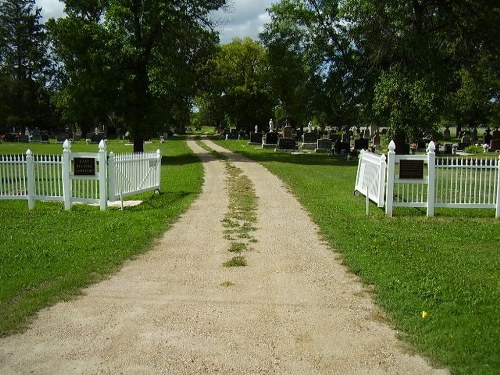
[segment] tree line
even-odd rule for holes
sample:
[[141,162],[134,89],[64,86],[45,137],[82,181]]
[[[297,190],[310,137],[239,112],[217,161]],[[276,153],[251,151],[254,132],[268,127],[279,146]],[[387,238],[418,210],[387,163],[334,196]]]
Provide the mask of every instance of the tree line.
[[187,124],[237,128],[248,131],[259,125],[262,129],[271,117],[279,124],[285,121],[301,127],[308,122],[339,127],[371,124],[390,127],[391,135],[401,143],[432,135],[439,126],[476,127],[483,126],[498,127],[500,120],[500,8],[494,0],[392,0],[381,2],[377,0],[281,0],[268,9],[270,19],[258,40],[238,39],[220,46],[211,12],[226,6],[226,0],[185,0],[163,1],[133,0],[65,0],[65,17],[41,24],[40,9],[30,0],[3,0],[0,6],[0,83],[0,129],[37,125],[44,128],[74,124],[87,131],[99,123],[128,130],[134,139],[135,150],[141,150],[143,140],[173,126],[181,129]]

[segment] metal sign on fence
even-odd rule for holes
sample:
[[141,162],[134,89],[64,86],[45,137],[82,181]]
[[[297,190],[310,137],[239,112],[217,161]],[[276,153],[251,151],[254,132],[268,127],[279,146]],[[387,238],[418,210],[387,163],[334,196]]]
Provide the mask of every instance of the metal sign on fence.
[[400,164],[399,179],[424,179],[424,160],[400,160]]
[[73,164],[74,170],[73,172],[75,176],[95,176],[96,174],[96,160],[95,158],[81,157],[75,157],[73,160]]

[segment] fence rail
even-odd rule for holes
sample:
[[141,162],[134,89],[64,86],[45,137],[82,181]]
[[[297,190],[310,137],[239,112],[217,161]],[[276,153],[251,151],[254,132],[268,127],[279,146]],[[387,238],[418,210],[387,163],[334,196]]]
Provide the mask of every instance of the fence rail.
[[112,201],[122,198],[129,195],[152,190],[160,190],[161,155],[159,150],[154,153],[130,154],[116,154],[110,153],[109,160],[109,171],[110,175],[109,198]]
[[63,145],[63,155],[33,155],[29,149],[25,155],[0,155],[0,199],[18,199],[27,200],[29,208],[34,208],[35,200],[56,201],[63,201],[66,209],[70,209],[73,203],[79,202],[99,204],[101,210],[106,209],[108,200],[114,201],[125,196],[151,190],[160,190],[161,156],[159,149],[156,153],[122,154],[106,156],[106,146],[103,140],[99,145],[99,151],[95,153],[72,153],[70,141],[66,141]]
[[495,217],[500,218],[500,158],[478,158],[436,157],[434,142],[430,143],[426,155],[395,155],[395,142],[390,142],[386,168],[388,172],[382,178],[378,176],[380,169],[376,163],[376,157],[369,153],[361,152],[355,188],[375,202],[369,187],[381,184],[381,178],[385,187],[385,202],[378,206],[385,206],[386,215],[391,217],[394,207],[427,207],[427,216],[433,216],[435,207],[462,208],[492,208],[496,210]]
[[361,149],[358,165],[358,169],[355,187],[355,191],[362,193],[370,200],[376,203],[378,207],[384,207],[385,189],[386,159],[384,155],[377,155]]

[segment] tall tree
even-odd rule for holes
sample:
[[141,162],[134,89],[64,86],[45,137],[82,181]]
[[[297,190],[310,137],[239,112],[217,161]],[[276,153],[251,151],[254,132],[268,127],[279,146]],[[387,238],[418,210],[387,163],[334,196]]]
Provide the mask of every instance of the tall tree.
[[205,68],[209,76],[207,85],[197,100],[200,108],[201,121],[221,126],[234,126],[240,129],[251,130],[257,124],[263,125],[267,124],[272,114],[273,103],[270,94],[268,82],[268,66],[267,53],[261,44],[248,38],[242,39],[235,38],[231,43],[222,46],[209,62]]
[[[463,113],[459,108],[464,106],[463,96],[457,100],[456,90],[464,90],[468,75],[464,72],[479,71],[473,67],[480,61],[483,54],[489,55],[498,49],[499,7],[489,0],[455,2],[446,0],[378,1],[372,0],[354,1],[345,1],[343,9],[350,37],[361,57],[360,64],[362,76],[370,78],[367,89],[373,92],[373,107],[378,123],[389,125],[399,143],[421,137],[424,133],[431,134],[441,118],[455,114],[456,119],[464,120]],[[487,104],[493,97],[494,87],[499,85],[485,73],[492,70],[482,65],[482,80],[491,90],[481,90],[490,98],[483,97],[482,102]],[[487,106],[474,113],[476,118],[484,117]]]
[[300,123],[315,116],[320,122],[338,126],[350,125],[357,120],[358,104],[357,95],[359,91],[357,87],[358,82],[352,79],[352,52],[344,31],[344,26],[339,15],[339,1],[330,1],[284,0],[270,7],[271,22],[267,24],[264,31],[260,36],[269,51],[271,68],[274,72],[273,88],[278,95],[285,112],[293,111]]
[[4,127],[20,127],[43,126],[49,123],[51,109],[45,85],[47,81],[47,72],[50,67],[48,55],[48,45],[44,27],[40,22],[42,9],[35,7],[35,0],[3,0],[0,4],[0,71],[4,92],[0,97],[2,107],[6,110]]
[[[59,54],[62,58],[69,78],[66,93],[68,99],[79,97],[78,91],[81,83],[88,82],[82,96],[87,98],[87,93],[92,92],[94,100],[88,104],[95,117],[103,117],[104,112],[112,112],[123,118],[134,139],[134,152],[142,151],[144,139],[155,134],[167,122],[187,120],[198,77],[197,65],[209,56],[218,40],[208,13],[225,5],[226,0],[185,0],[163,1],[139,0],[120,1],[116,0],[73,0],[65,2],[68,18],[52,22],[52,28]],[[172,118],[172,114],[179,114],[182,118]]]

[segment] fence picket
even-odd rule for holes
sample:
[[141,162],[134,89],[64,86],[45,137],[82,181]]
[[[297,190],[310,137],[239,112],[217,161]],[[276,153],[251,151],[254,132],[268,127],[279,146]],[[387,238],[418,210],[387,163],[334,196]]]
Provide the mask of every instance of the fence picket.
[[[451,157],[435,158],[433,143],[429,144],[428,155],[396,155],[394,142],[390,142],[387,158],[386,169],[387,173],[383,180],[386,180],[386,189],[385,210],[388,217],[392,216],[393,207],[427,207],[427,216],[433,216],[435,207],[459,208],[463,207],[478,208],[496,208],[495,216],[500,218],[500,159],[460,158]],[[400,164],[400,160],[422,160],[427,166],[427,177],[424,176],[423,180],[401,179],[396,174],[396,165]],[[375,178],[366,169],[369,164],[363,165],[361,160],[366,155],[361,152],[356,179],[356,191],[365,192],[360,187],[360,179]],[[371,186],[371,181],[365,181],[365,186]]]

